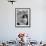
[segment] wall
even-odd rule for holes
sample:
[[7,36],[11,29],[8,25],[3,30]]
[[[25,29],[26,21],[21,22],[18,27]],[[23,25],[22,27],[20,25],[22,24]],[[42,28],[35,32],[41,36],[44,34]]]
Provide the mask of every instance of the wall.
[[[46,40],[46,35],[45,37],[46,33],[46,12],[45,14],[46,10],[46,5],[45,7],[46,3],[45,5],[45,0],[17,0],[17,2],[12,5],[11,3],[6,0],[0,0],[0,41],[5,40],[5,41],[8,40],[12,40],[10,39],[15,40],[19,32],[25,32],[31,35],[31,39],[39,41],[42,40],[44,40],[42,41]],[[15,8],[31,8],[31,27],[29,28],[16,28],[15,25]]]

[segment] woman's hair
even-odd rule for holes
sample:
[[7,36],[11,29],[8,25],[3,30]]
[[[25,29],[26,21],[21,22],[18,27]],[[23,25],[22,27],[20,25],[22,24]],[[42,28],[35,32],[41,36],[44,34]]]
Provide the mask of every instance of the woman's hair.
[[24,18],[26,17],[28,20],[28,14],[25,14],[21,17]]

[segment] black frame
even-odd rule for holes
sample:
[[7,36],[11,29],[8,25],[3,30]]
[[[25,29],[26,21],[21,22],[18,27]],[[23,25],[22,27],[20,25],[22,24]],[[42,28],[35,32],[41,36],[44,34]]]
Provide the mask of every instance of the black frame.
[[[31,9],[29,8],[15,8],[15,27],[20,27],[18,28],[22,27],[20,28],[24,27],[23,28],[27,27],[31,27]],[[16,9],[28,9],[29,11],[29,26],[17,26],[16,23]]]

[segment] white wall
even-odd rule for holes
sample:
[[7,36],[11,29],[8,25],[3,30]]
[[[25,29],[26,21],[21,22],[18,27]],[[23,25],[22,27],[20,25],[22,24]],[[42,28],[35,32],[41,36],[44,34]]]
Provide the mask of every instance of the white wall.
[[[0,40],[12,40],[10,39],[15,40],[16,38],[18,33],[21,32],[25,32],[31,35],[31,38],[34,40],[40,41],[41,40],[46,40],[46,12],[45,14],[46,10],[45,6],[46,8],[45,3],[46,3],[45,0],[17,0],[17,2],[12,5],[11,3],[7,2],[7,0],[0,0]],[[15,8],[31,8],[31,27],[29,28],[16,28],[15,25]]]

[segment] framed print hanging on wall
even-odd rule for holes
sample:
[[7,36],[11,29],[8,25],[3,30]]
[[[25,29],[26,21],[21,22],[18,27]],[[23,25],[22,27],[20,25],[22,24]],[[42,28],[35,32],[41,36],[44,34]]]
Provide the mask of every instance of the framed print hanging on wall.
[[29,8],[15,8],[15,27],[30,27],[31,25],[31,9]]

